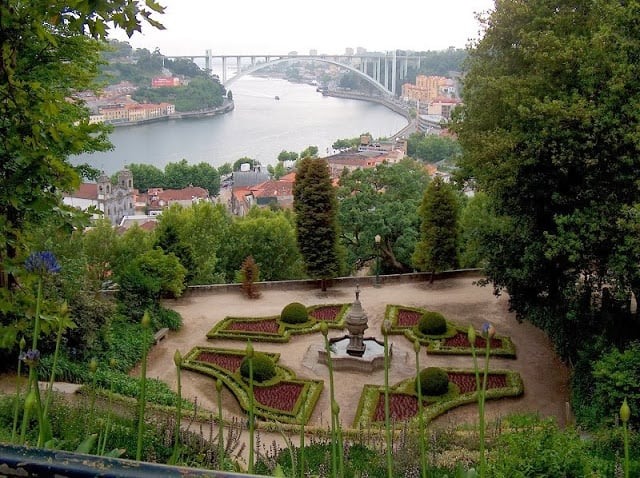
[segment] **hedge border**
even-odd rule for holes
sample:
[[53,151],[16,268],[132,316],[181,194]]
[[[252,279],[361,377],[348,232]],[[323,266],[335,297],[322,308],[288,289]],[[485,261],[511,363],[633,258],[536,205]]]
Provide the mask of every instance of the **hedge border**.
[[[294,371],[286,367],[277,364],[280,357],[279,353],[260,352],[271,357],[276,364],[276,377],[263,383],[254,383],[254,387],[268,387],[284,382],[303,385],[292,411],[276,409],[254,402],[254,412],[257,418],[298,425],[308,422],[319,398],[324,385],[322,380],[298,379]],[[182,368],[196,372],[220,380],[232,393],[243,410],[248,412],[249,406],[249,395],[248,384],[241,376],[239,371],[234,373],[213,364],[197,360],[197,356],[203,352],[237,355],[243,357],[247,354],[242,350],[199,346],[191,349],[183,359]],[[303,400],[307,402],[302,408]]]
[[[318,320],[312,317],[312,313],[316,310],[328,307],[341,307],[337,315],[335,320],[326,322],[329,328],[344,330],[346,316],[351,304],[322,304],[307,307],[309,318],[307,322],[300,324],[288,324],[281,321],[279,315],[260,317],[238,317],[228,316],[216,324],[206,335],[208,339],[228,339],[245,341],[248,339],[258,342],[264,342],[285,343],[289,341],[292,335],[315,333],[319,331],[322,320]],[[269,320],[275,320],[279,323],[278,333],[255,332],[243,330],[235,331],[227,330],[227,327],[234,322],[259,322]]]
[[[454,384],[446,394],[440,397],[425,397],[425,401],[430,401],[423,407],[423,417],[427,423],[449,410],[463,405],[478,402],[477,391],[464,393],[455,392],[457,388]],[[378,426],[378,422],[373,422],[371,418],[381,394],[384,394],[384,386],[365,384],[359,401],[352,428],[370,428],[374,426]],[[486,391],[486,399],[496,399],[521,396],[524,392],[524,386],[520,373],[510,370],[501,369],[489,371],[494,375],[506,375],[507,387],[493,388]],[[390,394],[398,393],[416,396],[415,387],[415,378],[411,377],[400,382],[390,387]],[[442,368],[449,373],[463,373],[476,374],[473,370],[454,368]],[[417,422],[417,416],[401,423],[412,423]]]
[[[398,318],[398,314],[400,310],[407,310],[419,313],[427,312],[427,309],[416,307],[411,307],[392,304],[386,305],[385,316],[391,323],[390,334],[403,334],[411,342],[418,340],[422,346],[424,346],[429,354],[444,355],[471,355],[472,351],[471,347],[452,347],[443,345],[444,339],[453,337],[458,333],[467,334],[469,328],[447,321],[447,331],[443,334],[427,336],[417,332],[414,327],[402,326],[397,324]],[[493,338],[501,341],[502,347],[490,348],[490,355],[498,357],[513,358],[517,357],[515,345],[508,336],[497,335]],[[480,332],[476,330],[478,338],[482,336]]]

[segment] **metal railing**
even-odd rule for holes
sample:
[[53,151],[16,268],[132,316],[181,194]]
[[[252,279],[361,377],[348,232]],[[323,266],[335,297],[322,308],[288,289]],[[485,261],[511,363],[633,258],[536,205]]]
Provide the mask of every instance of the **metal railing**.
[[165,465],[121,459],[89,455],[63,451],[34,448],[12,445],[0,444],[0,477],[61,477],[77,478],[94,477],[153,478],[157,477],[196,478],[200,477],[223,478],[247,478],[259,476],[245,474]]

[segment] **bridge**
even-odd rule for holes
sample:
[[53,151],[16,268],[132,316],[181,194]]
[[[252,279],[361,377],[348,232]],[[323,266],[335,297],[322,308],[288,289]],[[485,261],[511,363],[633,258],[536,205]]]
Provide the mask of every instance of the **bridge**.
[[[204,60],[205,70],[211,71],[215,61],[220,62],[222,69],[221,82],[226,88],[242,77],[251,74],[261,69],[284,62],[311,61],[323,62],[341,67],[353,72],[373,85],[385,96],[393,97],[398,96],[397,83],[406,78],[409,65],[415,66],[419,70],[422,57],[419,53],[400,51],[396,50],[383,53],[367,53],[348,55],[332,55],[320,54],[300,55],[292,53],[283,55],[265,54],[237,55],[214,55],[211,50],[206,50],[204,55],[182,55],[178,56],[164,55],[165,58],[172,59],[186,58],[192,61],[196,59]],[[229,68],[235,63],[235,69],[230,72]]]

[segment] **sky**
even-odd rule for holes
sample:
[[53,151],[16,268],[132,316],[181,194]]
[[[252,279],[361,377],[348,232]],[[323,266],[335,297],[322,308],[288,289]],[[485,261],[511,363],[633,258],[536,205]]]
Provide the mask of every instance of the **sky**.
[[143,33],[136,33],[129,39],[120,31],[111,37],[129,41],[134,48],[160,49],[164,55],[202,55],[209,48],[214,55],[285,54],[294,51],[305,55],[313,48],[321,54],[343,54],[346,48],[364,47],[367,51],[411,50],[415,51],[442,50],[449,47],[464,48],[470,41],[479,37],[480,26],[474,14],[493,8],[493,0],[407,0],[397,3],[386,0],[324,0],[312,2],[305,0],[232,0],[224,3],[213,0],[157,0],[166,7],[165,14],[155,17],[167,28],[161,32],[147,25],[143,26]]

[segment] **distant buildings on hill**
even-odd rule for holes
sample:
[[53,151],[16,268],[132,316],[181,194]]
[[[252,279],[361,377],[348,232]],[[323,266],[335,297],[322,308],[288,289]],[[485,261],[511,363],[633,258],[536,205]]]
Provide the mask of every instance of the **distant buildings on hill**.
[[150,188],[146,193],[140,193],[134,186],[131,170],[123,169],[116,174],[116,184],[112,183],[109,176],[102,174],[95,183],[82,183],[76,191],[63,193],[63,203],[85,211],[92,206],[103,214],[95,214],[94,219],[102,217],[109,219],[114,226],[130,227],[133,223],[144,224],[146,229],[152,228],[156,221],[157,216],[165,209],[174,204],[189,207],[195,203],[211,200],[208,192],[205,188],[191,186],[181,189]]
[[453,109],[461,103],[458,94],[457,82],[453,79],[439,76],[433,76],[417,75],[415,85],[406,82],[402,87],[402,99],[406,102],[415,104],[418,117],[418,127],[420,131],[432,134],[446,134],[445,124],[450,120]]

